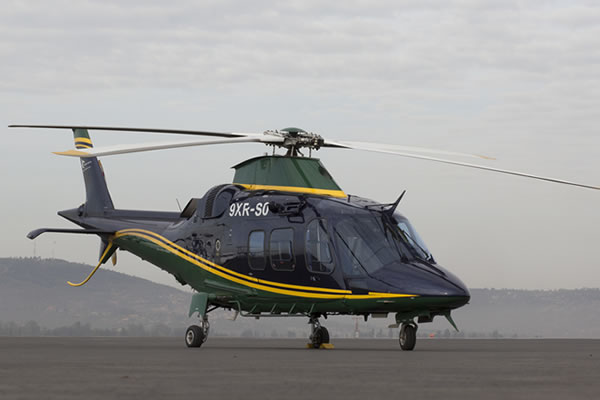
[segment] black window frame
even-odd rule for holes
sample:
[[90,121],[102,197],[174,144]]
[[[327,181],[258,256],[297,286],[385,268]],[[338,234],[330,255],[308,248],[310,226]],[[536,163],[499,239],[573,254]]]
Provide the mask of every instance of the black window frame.
[[[247,253],[247,257],[248,265],[251,270],[258,271],[263,271],[266,269],[267,261],[267,253],[266,238],[267,236],[265,231],[261,229],[257,229],[249,232],[248,236],[247,249],[248,249]],[[253,233],[262,233],[263,235],[262,252],[263,264],[262,268],[257,268],[253,265],[252,261],[251,253],[252,255],[250,243],[251,237]]]
[[[295,271],[296,264],[296,260],[294,248],[294,242],[295,232],[294,228],[288,227],[281,228],[276,228],[271,230],[269,236],[269,252],[268,250],[269,263],[272,270],[280,272],[291,272]],[[276,265],[273,261],[273,251],[272,247],[273,241],[273,234],[277,231],[291,231],[290,251],[290,260],[289,262],[290,268],[281,268],[274,266]]]
[[[332,245],[332,241],[331,236],[329,232],[329,225],[327,219],[321,217],[312,219],[306,226],[305,234],[304,239],[304,250],[305,262],[307,270],[311,273],[325,275],[329,275],[333,273],[336,265],[335,261],[334,250]],[[326,235],[326,239],[325,243],[328,248],[329,254],[331,260],[329,263],[325,263],[318,261],[320,265],[325,265],[330,264],[331,268],[325,271],[321,271],[315,270],[311,268],[311,258],[312,252],[309,251],[309,234],[311,225],[316,222],[317,229],[321,229],[321,223],[325,226],[324,230]],[[318,243],[322,241],[316,242]]]

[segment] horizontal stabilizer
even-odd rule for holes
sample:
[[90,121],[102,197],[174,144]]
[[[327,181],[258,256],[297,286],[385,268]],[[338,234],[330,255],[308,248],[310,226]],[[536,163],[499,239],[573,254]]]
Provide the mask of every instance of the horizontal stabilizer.
[[83,234],[98,234],[96,235],[105,234],[114,234],[114,231],[109,231],[93,229],[73,229],[51,228],[42,228],[31,231],[27,235],[27,237],[32,240],[36,238],[40,235],[44,233],[62,233]]

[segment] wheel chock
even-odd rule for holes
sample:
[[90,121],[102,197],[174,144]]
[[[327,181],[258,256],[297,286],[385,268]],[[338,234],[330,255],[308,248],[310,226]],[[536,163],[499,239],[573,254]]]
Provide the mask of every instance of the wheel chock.
[[[320,345],[319,349],[334,349],[334,345],[330,343],[324,343]],[[307,343],[306,346],[307,349],[314,349],[314,347],[312,343]]]

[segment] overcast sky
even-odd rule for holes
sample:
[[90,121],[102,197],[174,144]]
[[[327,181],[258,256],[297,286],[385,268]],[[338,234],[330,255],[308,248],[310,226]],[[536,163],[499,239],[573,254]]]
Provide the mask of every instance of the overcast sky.
[[[334,140],[372,141],[486,154],[498,158],[489,165],[600,185],[600,7],[597,1],[493,1],[447,0],[318,2],[314,1],[4,1],[0,11],[0,121],[3,127],[11,123],[86,124],[255,132],[295,125]],[[400,210],[414,223],[438,260],[472,287],[551,288],[600,287],[600,192],[391,156],[330,149],[317,153],[344,191],[389,203],[407,188]],[[55,211],[78,206],[85,198],[78,160],[56,157],[49,152],[72,148],[71,132],[0,128],[1,213],[0,256],[32,256],[35,245],[24,236],[35,227],[70,227]],[[232,164],[265,151],[261,145],[249,144],[165,151],[103,158],[109,184],[116,207],[172,210],[216,184],[232,181]],[[98,238],[43,234],[35,243],[36,255],[93,263],[97,260]],[[120,251],[117,270],[172,284],[174,280],[158,269]],[[166,140],[156,135],[91,132],[95,146]]]

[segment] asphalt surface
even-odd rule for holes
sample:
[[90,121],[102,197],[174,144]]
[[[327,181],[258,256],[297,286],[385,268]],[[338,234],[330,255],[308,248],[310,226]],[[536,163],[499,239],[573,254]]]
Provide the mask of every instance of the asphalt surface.
[[414,352],[402,352],[396,340],[334,340],[335,350],[310,350],[305,348],[306,341],[297,339],[238,339],[212,338],[200,349],[186,349],[183,339],[163,338],[11,338],[1,337],[0,342],[0,399],[105,399],[109,398],[160,399],[196,398],[201,399],[388,399],[392,398],[429,399],[600,399],[600,340],[456,340],[420,339]]

